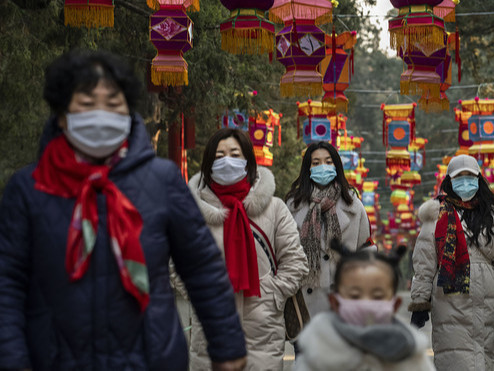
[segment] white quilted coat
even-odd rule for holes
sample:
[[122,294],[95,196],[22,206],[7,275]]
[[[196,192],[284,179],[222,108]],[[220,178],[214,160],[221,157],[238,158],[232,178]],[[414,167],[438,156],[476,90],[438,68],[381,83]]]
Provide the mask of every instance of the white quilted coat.
[[[415,274],[412,284],[412,302],[409,309],[413,311],[431,307],[432,333],[432,342],[434,353],[434,359],[437,370],[442,371],[494,371],[494,241],[488,244],[483,236],[479,237],[480,248],[468,245],[470,261],[470,294],[453,294],[445,295],[441,287],[437,287],[438,263],[434,234],[439,211],[439,201],[430,199],[419,208],[419,218],[422,223],[421,231],[418,237],[413,254],[413,263]],[[467,230],[465,222],[462,229]]]
[[[275,185],[274,177],[268,169],[259,167],[256,180],[244,202],[245,209],[250,219],[262,229],[269,239],[274,251],[278,266],[277,275],[273,276],[267,255],[256,242],[261,293],[261,297],[244,297],[242,293],[235,294],[237,307],[245,334],[248,351],[248,364],[246,370],[254,371],[267,370],[282,370],[285,339],[285,332],[283,311],[286,299],[296,293],[302,279],[308,272],[307,260],[300,244],[296,223],[288,209],[281,199],[274,197]],[[200,174],[196,174],[189,182],[189,186],[210,229],[219,247],[223,252],[223,224],[227,211],[209,187],[203,187],[199,184]],[[193,318],[190,353],[190,370],[210,370],[210,361],[207,355],[205,338],[197,318]]]

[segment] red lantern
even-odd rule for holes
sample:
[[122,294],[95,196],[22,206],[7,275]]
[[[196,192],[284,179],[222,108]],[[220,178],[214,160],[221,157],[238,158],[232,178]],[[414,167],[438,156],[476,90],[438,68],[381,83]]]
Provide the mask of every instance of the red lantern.
[[188,85],[188,67],[187,63],[183,57],[183,54],[192,47],[192,36],[193,24],[191,20],[185,12],[185,7],[181,6],[166,6],[162,5],[160,10],[150,16],[150,39],[156,48],[158,52],[157,56],[152,60],[151,75],[151,80],[154,85],[173,86]]
[[381,108],[383,111],[383,142],[386,147],[392,148],[386,152],[386,157],[387,175],[395,179],[401,175],[405,171],[409,171],[411,163],[408,148],[409,144],[415,139],[415,116],[414,112],[416,104],[389,105],[382,104]]
[[68,26],[93,28],[106,27],[114,27],[114,9],[113,0],[65,0],[64,7],[64,24]]
[[274,0],[221,0],[222,4],[231,12],[230,17],[220,25],[220,29],[222,37],[222,49],[233,54],[260,54],[268,52],[272,52],[274,44],[274,24],[265,19],[264,14],[272,5]]
[[272,166],[273,162],[273,155],[270,151],[270,149],[273,145],[274,141],[274,130],[275,126],[278,126],[278,145],[281,145],[281,131],[280,120],[281,114],[274,113],[271,109],[258,114],[257,118],[251,117],[249,119],[249,132],[255,155],[257,164],[261,166]]

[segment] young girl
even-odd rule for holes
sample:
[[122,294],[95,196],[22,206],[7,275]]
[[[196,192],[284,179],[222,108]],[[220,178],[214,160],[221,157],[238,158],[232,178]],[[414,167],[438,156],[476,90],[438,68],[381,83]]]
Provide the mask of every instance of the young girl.
[[341,254],[341,259],[336,267],[334,292],[328,295],[332,311],[319,313],[302,332],[298,341],[300,354],[295,363],[295,370],[300,371],[339,370],[354,371],[373,371],[381,370],[420,371],[435,370],[431,360],[426,356],[427,338],[413,328],[397,319],[394,315],[401,304],[401,298],[397,297],[398,273],[397,264],[404,251],[399,249],[396,256],[387,257],[369,250],[359,250],[354,254],[335,243],[330,246]]

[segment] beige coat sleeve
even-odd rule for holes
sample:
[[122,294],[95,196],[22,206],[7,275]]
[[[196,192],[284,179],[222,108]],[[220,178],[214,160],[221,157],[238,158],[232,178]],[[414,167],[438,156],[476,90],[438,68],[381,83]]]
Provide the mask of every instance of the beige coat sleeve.
[[[359,219],[359,225],[358,232],[357,247],[360,248],[366,243],[370,236],[370,224],[365,208],[359,198],[355,198],[353,202],[358,204],[359,214],[360,218]],[[377,251],[377,247],[374,245],[369,246],[365,247],[372,250]]]
[[285,302],[287,298],[294,295],[300,287],[302,279],[308,274],[308,265],[306,256],[300,243],[299,235],[296,223],[287,207],[280,198],[272,198],[275,205],[275,216],[276,214],[275,229],[274,248],[278,266],[277,273],[272,282],[276,289],[275,294],[275,299],[277,310],[283,310]]
[[412,302],[409,307],[409,311],[430,310],[430,301],[434,279],[437,273],[438,268],[438,264],[435,240],[435,227],[440,204],[434,200],[428,201],[423,205],[419,211],[419,217],[422,222],[421,230],[416,242],[413,254],[413,264],[414,274],[411,291]]

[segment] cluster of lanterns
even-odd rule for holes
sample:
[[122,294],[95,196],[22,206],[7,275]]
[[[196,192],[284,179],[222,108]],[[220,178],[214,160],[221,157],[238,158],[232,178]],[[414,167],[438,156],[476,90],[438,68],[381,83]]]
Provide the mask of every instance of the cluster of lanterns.
[[452,61],[451,52],[455,51],[455,61],[458,66],[458,79],[461,79],[460,67],[461,63],[459,56],[459,32],[447,33],[445,26],[445,22],[455,22],[455,8],[459,1],[455,0],[391,0],[392,5],[399,10],[398,16],[393,18],[389,22],[389,27],[391,47],[396,50],[398,56],[403,60],[406,67],[400,78],[400,90],[403,95],[420,95],[419,107],[427,112],[445,110],[449,110],[449,101],[445,92],[451,86],[452,72]]
[[413,187],[421,183],[421,178],[419,171],[423,168],[425,159],[425,146],[428,140],[415,136],[415,103],[410,104],[382,105],[383,117],[383,143],[386,148],[386,161],[387,181],[392,191],[390,200],[394,210],[388,214],[388,223],[383,226],[386,231],[385,236],[407,235],[411,236],[416,234],[417,221],[414,212],[413,200],[414,192]]
[[278,146],[281,146],[281,127],[280,120],[283,115],[270,109],[258,112],[254,112],[250,115],[244,112],[238,110],[226,111],[221,119],[222,127],[232,128],[242,130],[248,133],[254,148],[254,151],[257,164],[263,166],[272,166],[273,162],[273,155],[270,150],[274,143],[275,127],[278,127]]
[[[474,99],[458,101],[460,108],[455,108],[455,119],[458,123],[458,140],[459,148],[455,155],[466,154],[476,158],[482,170],[484,177],[489,181],[491,189],[494,191],[494,99],[482,99],[475,97]],[[442,164],[438,165],[438,171],[436,174],[436,185],[433,190],[436,195],[440,192],[440,185],[445,176],[446,168],[450,158],[445,156]]]

